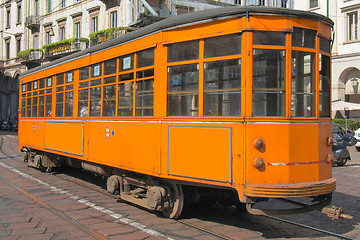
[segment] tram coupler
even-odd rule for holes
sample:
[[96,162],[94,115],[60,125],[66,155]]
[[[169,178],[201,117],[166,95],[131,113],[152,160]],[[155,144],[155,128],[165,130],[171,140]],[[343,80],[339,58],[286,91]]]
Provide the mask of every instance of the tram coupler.
[[344,218],[348,219],[352,219],[354,217],[345,213],[345,209],[343,207],[339,207],[333,206],[330,208],[324,208],[320,211],[325,214],[329,217],[334,221],[342,222]]

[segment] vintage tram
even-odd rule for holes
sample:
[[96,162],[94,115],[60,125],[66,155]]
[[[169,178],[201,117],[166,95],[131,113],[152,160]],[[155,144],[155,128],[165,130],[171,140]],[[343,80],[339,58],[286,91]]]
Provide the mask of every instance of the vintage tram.
[[19,147],[29,165],[47,170],[67,164],[106,176],[108,192],[119,195],[123,199],[153,210],[161,211],[166,217],[177,218],[181,214],[184,202],[184,189],[194,192],[200,189],[210,189],[214,193],[220,193],[220,198],[233,199],[238,206],[245,205],[251,213],[267,212],[253,207],[258,201],[272,198],[294,200],[301,197],[311,197],[316,203],[310,206],[299,203],[304,209],[311,210],[329,204],[337,182],[332,176],[330,97],[330,53],[333,21],[316,13],[287,9],[250,6],[244,7],[235,6],[190,13],[172,17],[79,52],[30,70],[20,76],[20,92]]

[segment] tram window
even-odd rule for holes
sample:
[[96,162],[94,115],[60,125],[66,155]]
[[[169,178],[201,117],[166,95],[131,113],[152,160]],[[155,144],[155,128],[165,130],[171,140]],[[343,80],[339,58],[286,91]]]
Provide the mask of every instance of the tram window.
[[327,39],[320,37],[320,51],[327,52],[325,53],[330,53],[331,49],[331,41]]
[[46,93],[52,93],[52,89],[50,88],[51,89],[46,89]]
[[257,32],[253,32],[253,44],[256,45],[266,45],[285,46],[286,44],[286,33],[280,32],[271,32],[259,31],[255,31]]
[[150,80],[140,81],[136,82],[136,102],[135,115],[138,116],[153,116],[153,105],[154,85],[154,80],[152,79]]
[[72,71],[70,72],[68,72],[65,74],[66,78],[66,83],[68,83],[73,82],[74,78],[74,72]]
[[23,93],[26,92],[26,85],[24,83],[22,86],[22,91]]
[[65,117],[72,117],[73,115],[73,93],[72,91],[70,92],[65,92]]
[[298,28],[294,28],[292,36],[292,46],[296,47],[300,47],[311,48],[315,49],[315,43],[316,33],[318,33],[314,30]]
[[31,98],[27,98],[27,106],[26,115],[27,117],[31,117]]
[[253,116],[285,116],[285,71],[286,59],[284,50],[264,50],[256,49],[253,53]]
[[59,93],[57,94],[56,95],[56,117],[63,117],[63,109],[64,95],[63,93]]
[[127,73],[129,74],[125,74],[119,75],[119,82],[121,81],[132,80],[134,77],[134,73]]
[[298,51],[292,51],[292,73],[291,75],[292,79],[291,84],[292,82],[291,91],[292,89],[291,100],[291,113],[292,117],[314,117],[315,115],[315,53],[304,52]]
[[79,71],[79,80],[82,81],[80,80],[85,80],[89,78],[89,67],[82,67],[84,68],[80,68]]
[[150,49],[144,50],[137,53],[137,68],[139,68],[154,65],[154,48],[152,48]]
[[28,83],[27,84],[27,91],[31,91],[32,90],[31,87],[31,82],[30,82]]
[[39,117],[44,117],[44,109],[45,111],[44,104],[44,96],[39,96]]
[[59,92],[64,91],[64,86],[60,86],[62,87],[57,87],[56,90],[56,92]]
[[322,54],[320,54],[319,69],[320,69],[319,76],[319,82],[320,80],[319,87],[319,102],[320,100],[319,107],[320,117],[330,117],[330,93],[331,89],[330,82],[330,65],[331,67],[330,61],[330,57]]
[[38,97],[33,97],[32,102],[32,117],[37,117],[37,111],[38,109],[37,110],[38,105],[37,107],[38,101]]
[[98,80],[92,80],[90,83],[91,86],[94,86],[101,85],[101,79],[96,79]]
[[23,99],[21,101],[21,115],[22,117],[26,117],[26,101],[27,100]]
[[174,62],[181,61],[194,60],[199,58],[199,42],[200,41],[196,40],[195,41],[191,41],[178,43],[172,44],[167,47],[168,51],[168,62]]
[[184,65],[168,67],[168,83],[167,112],[168,116],[198,116],[198,112],[199,76],[198,64],[191,64],[187,65]]
[[133,116],[133,82],[127,82],[118,85],[118,116]]
[[234,60],[229,60],[210,62],[205,64],[204,75],[204,116],[241,116],[241,59],[232,59]]
[[89,87],[89,81],[84,81],[86,82],[80,82],[79,84],[79,88],[82,88]]
[[204,40],[204,54],[205,58],[224,56],[241,54],[241,34],[234,34],[230,35],[216,37],[208,38]]
[[100,116],[101,110],[101,87],[90,88],[90,117],[93,117]]
[[33,84],[33,90],[39,89],[38,88],[38,81],[34,81]]
[[56,76],[56,85],[60,85],[64,84],[64,74],[62,73],[57,75]]
[[154,76],[154,69],[152,68],[153,69],[142,70],[144,71],[139,71],[136,73],[136,77],[138,78],[142,78]]
[[95,77],[101,76],[102,72],[101,66],[103,65],[100,63],[98,64],[94,64],[96,65],[91,66],[91,76],[92,78]]
[[103,89],[103,116],[115,116],[116,98],[116,85],[110,85],[108,86],[104,86]]
[[116,71],[117,59],[110,59],[112,60],[108,60],[104,62],[104,75],[112,74],[116,73]]
[[65,87],[65,91],[69,90],[73,90],[74,86],[73,88],[73,84],[69,84],[71,85],[66,85]]
[[48,77],[50,78],[47,78],[46,85],[47,87],[51,87],[52,85],[52,77]]
[[131,70],[133,69],[133,54],[129,55],[123,56],[119,58],[119,72]]
[[116,82],[116,76],[112,77],[106,78],[104,78],[104,84],[107,84]]
[[40,79],[39,82],[39,89],[41,89],[45,88],[45,79]]
[[88,96],[89,90],[87,89],[83,89],[85,90],[79,90],[79,99],[78,106],[79,111],[78,116],[81,117],[88,117]]
[[52,115],[52,95],[46,95],[46,117],[51,117]]

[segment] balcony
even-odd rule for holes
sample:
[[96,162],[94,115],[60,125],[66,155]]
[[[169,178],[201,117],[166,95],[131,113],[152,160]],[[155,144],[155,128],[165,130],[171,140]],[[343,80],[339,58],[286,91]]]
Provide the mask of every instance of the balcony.
[[40,66],[43,58],[43,51],[40,49],[29,49],[22,51],[18,52],[17,56],[19,57],[21,63],[26,66],[30,69],[36,67],[36,66]]
[[26,27],[31,28],[29,29],[39,28],[40,24],[40,20],[39,16],[33,15],[26,17],[26,19],[25,23]]
[[92,33],[89,34],[90,41],[90,45],[93,46],[109,40],[115,38],[116,38],[127,33],[128,32],[135,30],[137,28],[129,27],[119,27],[117,28],[110,28]]
[[51,61],[64,56],[83,50],[87,48],[88,46],[89,40],[86,38],[82,38],[76,39],[78,38],[71,38],[73,39],[68,39],[61,41],[45,45],[43,47],[45,54],[45,58],[46,58]]

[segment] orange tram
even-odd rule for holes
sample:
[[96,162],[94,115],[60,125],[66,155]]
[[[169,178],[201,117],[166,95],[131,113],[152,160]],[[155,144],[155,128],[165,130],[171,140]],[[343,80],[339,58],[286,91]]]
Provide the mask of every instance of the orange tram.
[[[185,201],[193,202],[206,195],[216,196],[219,201],[234,204],[256,214],[279,213],[292,213],[324,207],[329,204],[337,182],[332,176],[330,97],[330,52],[333,21],[321,15],[297,10],[253,6],[219,8],[175,16],[129,33],[80,52],[59,59],[26,72],[20,78],[19,148],[29,165],[48,170],[65,165],[84,169],[107,177],[107,190],[113,194],[119,194],[122,199],[152,210],[161,211],[166,217],[175,218],[180,216]],[[275,198],[290,201],[301,207],[273,210],[256,208],[257,202]],[[296,200],[310,197],[315,203],[309,204]]]

